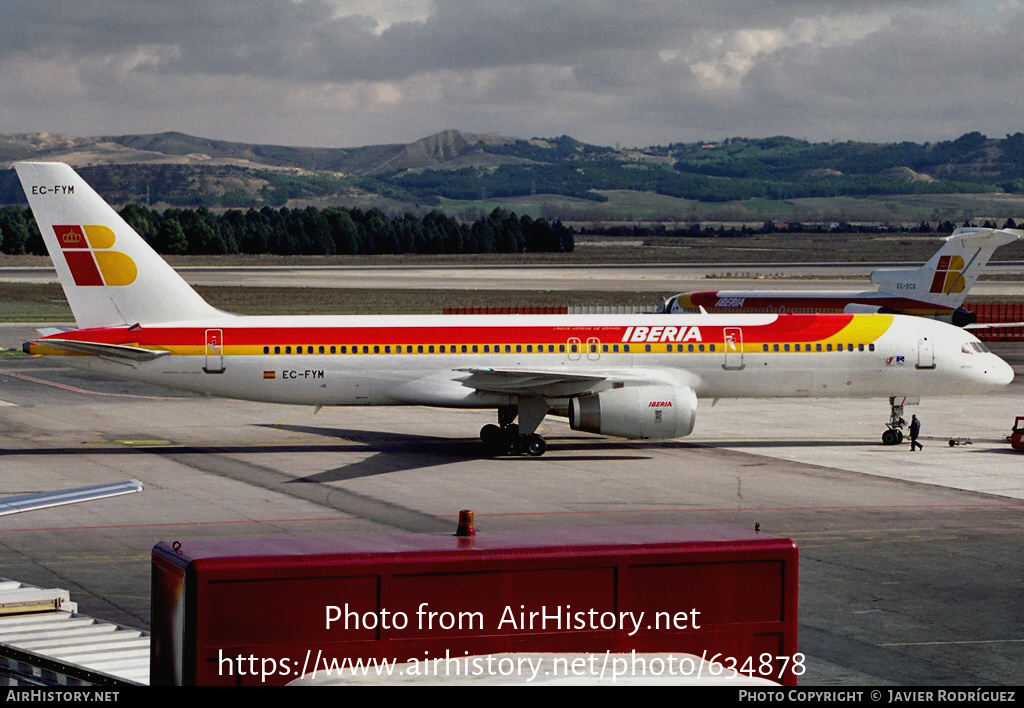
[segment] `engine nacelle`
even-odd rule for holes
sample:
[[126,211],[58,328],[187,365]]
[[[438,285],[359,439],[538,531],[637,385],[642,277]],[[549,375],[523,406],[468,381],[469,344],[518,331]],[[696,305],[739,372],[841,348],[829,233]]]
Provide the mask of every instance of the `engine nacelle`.
[[669,439],[682,437],[691,433],[695,422],[697,402],[695,393],[691,388],[671,385],[642,385],[624,387],[570,398],[569,419],[571,429],[631,439]]
[[951,322],[954,326],[963,327],[977,323],[977,314],[962,307],[959,307],[953,311],[951,318]]

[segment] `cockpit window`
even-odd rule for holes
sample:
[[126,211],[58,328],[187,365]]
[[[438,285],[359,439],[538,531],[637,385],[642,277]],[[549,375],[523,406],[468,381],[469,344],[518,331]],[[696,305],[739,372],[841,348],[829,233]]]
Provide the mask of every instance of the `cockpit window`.
[[[969,342],[970,347],[975,351],[979,353],[989,353],[988,349],[985,345],[980,342]],[[966,351],[966,347],[965,345],[964,351]]]

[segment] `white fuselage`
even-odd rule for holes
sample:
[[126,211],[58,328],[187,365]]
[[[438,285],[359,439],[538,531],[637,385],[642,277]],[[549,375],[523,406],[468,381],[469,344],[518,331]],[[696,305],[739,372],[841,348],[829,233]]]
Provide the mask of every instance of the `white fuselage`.
[[[516,395],[467,387],[468,368],[606,376],[607,385],[597,382],[588,390],[596,392],[620,382],[656,381],[690,387],[701,398],[929,396],[974,393],[997,389],[1012,380],[1012,370],[995,355],[974,346],[974,336],[948,325],[906,316],[854,315],[858,327],[817,337],[779,330],[778,325],[799,322],[774,315],[677,315],[668,331],[665,315],[597,316],[229,317],[217,321],[146,327],[142,332],[167,330],[196,332],[188,346],[165,345],[173,354],[147,362],[128,364],[102,357],[76,355],[65,358],[68,363],[102,373],[179,389],[241,399],[312,405],[419,405],[490,408],[514,402]],[[218,332],[213,346],[202,347],[202,332]],[[773,323],[776,331],[770,340],[759,333]],[[160,335],[140,346],[160,347]],[[547,396],[555,406],[557,390]]]

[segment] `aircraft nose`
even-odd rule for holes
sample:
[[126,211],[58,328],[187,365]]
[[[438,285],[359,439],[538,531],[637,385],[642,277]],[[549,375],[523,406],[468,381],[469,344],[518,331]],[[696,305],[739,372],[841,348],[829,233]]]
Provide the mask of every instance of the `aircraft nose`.
[[993,382],[1001,386],[1006,386],[1013,380],[1015,375],[1011,366],[999,357],[993,355],[994,361],[992,366],[988,367],[987,374]]

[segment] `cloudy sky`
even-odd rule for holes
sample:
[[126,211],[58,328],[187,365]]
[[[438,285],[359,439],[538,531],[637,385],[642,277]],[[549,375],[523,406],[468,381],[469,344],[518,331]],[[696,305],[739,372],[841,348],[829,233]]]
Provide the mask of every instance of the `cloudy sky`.
[[208,138],[278,144],[339,147],[410,141],[449,128],[522,137],[569,135],[600,145],[640,146],[736,136],[788,135],[811,140],[937,141],[978,130],[993,138],[1024,130],[1024,0],[258,0],[4,0],[0,34],[0,133],[57,132],[80,136],[180,131]]

